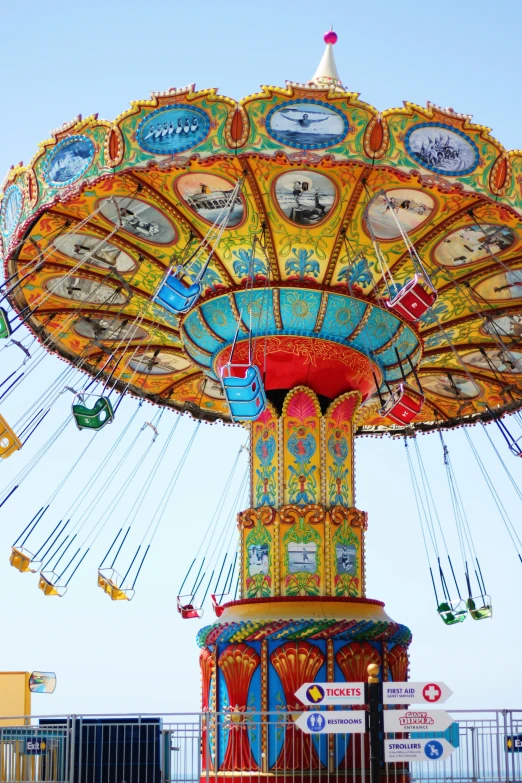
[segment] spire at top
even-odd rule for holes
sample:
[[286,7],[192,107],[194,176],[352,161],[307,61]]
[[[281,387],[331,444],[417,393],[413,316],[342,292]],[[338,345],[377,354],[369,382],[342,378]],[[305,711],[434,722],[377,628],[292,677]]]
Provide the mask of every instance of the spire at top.
[[309,83],[324,87],[331,87],[344,89],[338,73],[333,52],[333,45],[337,42],[338,38],[337,34],[331,29],[324,34],[324,40],[326,44],[326,48],[318,67],[312,79]]

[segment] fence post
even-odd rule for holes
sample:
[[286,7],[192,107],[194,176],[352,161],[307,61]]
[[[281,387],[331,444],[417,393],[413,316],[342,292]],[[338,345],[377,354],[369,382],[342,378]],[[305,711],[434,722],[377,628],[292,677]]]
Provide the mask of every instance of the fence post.
[[368,683],[369,727],[370,753],[370,777],[371,783],[380,783],[381,766],[382,760],[381,727],[382,693],[382,687],[379,681],[380,666],[376,664],[371,664],[367,667],[368,677]]
[[69,783],[74,783],[74,772],[75,756],[75,752],[76,720],[76,715],[70,716],[71,723],[71,727],[69,731],[69,751],[69,777],[68,779]]

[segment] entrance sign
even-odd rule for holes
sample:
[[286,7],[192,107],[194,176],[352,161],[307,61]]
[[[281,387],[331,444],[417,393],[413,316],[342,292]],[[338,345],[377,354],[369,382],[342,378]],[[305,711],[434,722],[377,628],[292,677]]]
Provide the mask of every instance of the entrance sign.
[[366,711],[360,710],[347,710],[343,711],[320,712],[316,711],[302,713],[295,722],[298,727],[306,734],[343,734],[354,733],[361,734],[366,731]]
[[430,711],[416,710],[389,710],[383,712],[384,724],[384,732],[410,731],[414,730],[417,734],[423,732],[427,733],[446,730],[453,722],[453,718],[444,710],[434,710]]
[[383,684],[383,704],[423,703],[434,704],[440,704],[446,701],[453,693],[444,683],[438,682],[388,682]]
[[364,704],[365,699],[364,682],[342,683],[305,683],[295,692],[295,696],[305,705],[359,705]]
[[446,759],[454,752],[455,748],[445,739],[422,739],[418,740],[385,740],[385,762],[406,761],[438,761]]

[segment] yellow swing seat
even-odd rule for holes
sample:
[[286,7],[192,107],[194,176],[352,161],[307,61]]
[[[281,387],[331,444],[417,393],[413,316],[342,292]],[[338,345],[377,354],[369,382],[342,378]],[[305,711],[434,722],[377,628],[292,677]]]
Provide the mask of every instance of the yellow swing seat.
[[114,601],[124,600],[131,601],[134,596],[135,592],[132,588],[122,586],[123,579],[120,574],[114,569],[110,568],[98,569],[97,585]]
[[21,547],[11,547],[10,564],[22,573],[36,573],[41,565],[41,560],[34,560],[34,555],[28,550]]
[[11,427],[9,426],[4,418],[0,415],[0,458],[5,459],[9,457],[13,452],[22,448],[22,444]]
[[487,619],[492,617],[492,605],[491,598],[486,595],[478,597],[470,598],[466,601],[467,608],[472,619],[477,620]]
[[40,572],[40,575],[38,587],[46,596],[55,596],[62,597],[67,591],[67,586],[59,583],[59,577],[53,570],[48,572]]

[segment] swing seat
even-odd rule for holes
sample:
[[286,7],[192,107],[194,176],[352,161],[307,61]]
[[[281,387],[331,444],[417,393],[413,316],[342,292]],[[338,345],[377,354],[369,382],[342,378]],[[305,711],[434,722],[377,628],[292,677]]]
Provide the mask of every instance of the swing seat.
[[0,306],[0,339],[6,339],[12,334],[12,330],[9,322],[6,310]]
[[36,573],[41,565],[41,561],[34,560],[34,555],[28,550],[21,547],[11,547],[10,564],[22,573]]
[[421,392],[404,383],[400,383],[390,396],[384,407],[380,411],[380,415],[393,421],[398,424],[409,424],[421,411],[425,397]]
[[256,420],[266,407],[266,396],[259,369],[256,365],[235,365],[229,363],[221,369],[221,378],[224,391],[230,410],[233,421]]
[[182,314],[190,310],[201,295],[201,287],[200,283],[193,283],[188,285],[180,279],[178,269],[178,274],[175,272],[169,275],[162,284],[154,299],[168,311],[175,315]]
[[38,587],[43,592],[45,596],[55,596],[62,597],[67,591],[67,586],[59,583],[60,578],[53,570],[48,572],[40,572],[40,575]]
[[[97,431],[100,430],[114,419],[114,412],[111,403],[107,397],[99,397],[92,408],[90,408],[83,404],[85,396],[96,396],[94,395],[83,395],[80,393],[73,399],[72,412],[78,429],[89,429]],[[81,402],[75,402],[78,398]]]
[[114,601],[124,600],[131,601],[134,596],[135,592],[132,588],[122,586],[123,580],[121,576],[115,569],[108,568],[106,569],[98,569],[97,585]]
[[177,609],[183,619],[200,619],[203,615],[203,608],[196,606],[192,603],[193,599],[193,595],[177,596]]
[[474,598],[469,598],[466,602],[467,608],[471,617],[475,620],[487,619],[492,617],[492,609],[491,598],[486,595]]
[[463,622],[467,616],[466,602],[460,599],[455,601],[443,602],[437,607],[437,611],[443,621],[446,625],[451,625]]
[[420,319],[424,314],[435,302],[437,298],[437,292],[432,289],[427,291],[419,281],[419,276],[416,274],[390,301],[386,302],[388,308],[396,312],[401,315],[410,322],[414,322]]
[[13,452],[22,448],[22,444],[11,427],[9,426],[4,418],[0,415],[0,458],[5,459],[9,457]]
[[522,448],[518,445],[518,440],[508,445],[510,450],[514,456],[518,457],[522,457]]
[[225,608],[224,604],[228,602],[221,600],[226,597],[231,598],[230,593],[218,594],[220,595],[211,594],[210,598],[211,598],[212,607],[217,617],[221,616]]

